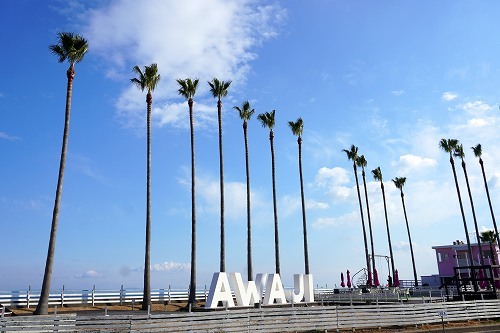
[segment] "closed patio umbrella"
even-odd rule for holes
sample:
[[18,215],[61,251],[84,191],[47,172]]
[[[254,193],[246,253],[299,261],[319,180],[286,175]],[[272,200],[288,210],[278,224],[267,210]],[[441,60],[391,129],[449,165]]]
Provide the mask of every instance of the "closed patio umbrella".
[[344,278],[343,272],[341,272],[341,285],[340,283],[341,287],[345,288],[343,287],[345,287]]
[[378,273],[376,269],[376,267],[373,272],[374,278],[374,286],[376,287],[380,286],[379,278],[378,277]]
[[399,287],[400,285],[398,270],[396,269],[394,273],[394,285],[395,287]]
[[350,271],[348,269],[347,272],[347,287],[350,288],[352,287],[350,275]]

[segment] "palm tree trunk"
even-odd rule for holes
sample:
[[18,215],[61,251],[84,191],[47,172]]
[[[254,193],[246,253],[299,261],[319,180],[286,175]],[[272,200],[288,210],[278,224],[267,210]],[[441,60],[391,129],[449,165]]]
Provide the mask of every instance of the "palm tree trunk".
[[190,125],[191,156],[191,174],[192,186],[191,190],[192,212],[192,222],[191,245],[191,259],[190,282],[190,287],[189,294],[188,303],[192,305],[196,304],[196,225],[195,182],[195,148],[194,125],[193,104],[193,100],[190,98],[188,102],[189,107]]
[[474,290],[477,291],[478,289],[475,276],[474,265],[470,240],[465,215],[462,202],[457,176],[454,161],[452,156],[450,152],[450,164],[451,164],[455,182],[458,197],[463,223],[466,239],[468,250],[468,254],[470,262],[470,266],[472,267],[472,272],[471,277],[473,282]]
[[220,175],[220,243],[220,272],[225,272],[225,239],[224,216],[224,183],[223,160],[223,156],[222,133],[222,103],[219,98],[217,105],[218,109],[218,119],[219,141],[219,153]]
[[497,226],[493,209],[491,201],[487,182],[484,168],[484,164],[482,158],[479,158],[479,162],[481,166],[482,173],[486,192],[490,210],[494,227],[495,232],[496,234],[497,244],[500,248],[500,238]]
[[280,275],[280,265],[279,244],[278,223],[276,191],[275,167],[274,144],[274,134],[272,130],[271,130],[269,135],[270,143],[271,154],[272,164],[272,178],[273,200],[274,226],[275,250],[275,257],[276,273]]
[[41,315],[48,314],[48,304],[50,292],[50,288],[54,259],[58,222],[60,202],[61,200],[66,157],[69,135],[70,114],[72,94],[72,84],[75,74],[74,67],[72,63],[67,71],[67,90],[65,112],[65,120],[59,169],[55,200],[54,204],[50,235],[44,274],[40,298],[35,311],[34,314]]
[[462,159],[462,166],[464,173],[465,178],[468,191],[468,193],[471,205],[472,212],[474,223],[477,241],[479,249],[480,260],[480,264],[484,266],[484,261],[482,247],[480,239],[480,236],[474,207],[472,195],[469,183],[467,171],[465,162]]
[[394,278],[395,271],[394,258],[392,248],[392,244],[390,234],[389,224],[388,220],[386,204],[385,193],[383,182],[381,180],[381,186],[383,198],[384,210],[388,239],[389,250],[391,259],[391,265],[393,280]]
[[146,235],[145,254],[143,299],[142,306],[142,310],[148,310],[148,308],[151,304],[150,270],[150,253],[151,231],[151,117],[152,95],[149,91],[146,97],[147,105],[147,200],[146,223]]
[[407,229],[408,236],[410,247],[411,256],[414,279],[414,286],[417,287],[418,285],[418,278],[416,268],[414,255],[412,243],[410,230],[405,206],[404,195],[403,191],[401,189],[401,197],[404,215]]
[[305,270],[305,274],[309,274],[309,263],[308,253],[307,230],[306,218],[305,207],[305,203],[303,183],[302,162],[302,147],[301,149],[302,140],[300,136],[297,141],[299,149],[299,171],[300,177],[301,197],[302,211],[303,229],[304,251]]
[[[366,181],[364,167],[362,170],[362,176],[364,185],[364,189],[366,202],[368,221],[369,227],[370,239],[372,255],[372,272],[374,272],[376,268],[375,261],[375,255],[373,238],[373,234],[371,221],[371,217],[369,207],[369,203],[367,191]],[[372,282],[375,283],[375,281]]]
[[363,213],[361,196],[360,192],[358,179],[357,170],[355,162],[353,162],[353,167],[355,176],[357,191],[361,218],[363,235],[365,251],[365,257],[368,275],[369,276],[371,276],[371,272],[369,256],[366,231]]
[[250,182],[249,159],[248,143],[247,130],[247,122],[245,121],[243,125],[244,132],[245,150],[246,169],[247,203],[247,267],[248,281],[253,281],[252,262],[252,258],[251,235],[251,217],[250,194]]

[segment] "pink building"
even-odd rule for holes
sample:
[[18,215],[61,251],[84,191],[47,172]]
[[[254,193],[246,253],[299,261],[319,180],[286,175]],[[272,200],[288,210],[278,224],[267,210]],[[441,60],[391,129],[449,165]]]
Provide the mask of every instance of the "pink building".
[[[470,266],[471,262],[468,253],[468,247],[466,243],[457,240],[451,245],[445,245],[435,246],[431,247],[436,251],[436,259],[439,273],[436,275],[426,276],[422,276],[422,283],[432,286],[440,286],[446,278],[450,278],[454,276],[454,267],[459,267]],[[493,264],[489,243],[481,243],[484,261],[485,266]],[[471,247],[473,260],[473,265],[480,265],[480,260],[479,247],[477,243],[471,243]],[[495,262],[498,266],[499,250],[499,246],[496,243],[492,244],[495,258]],[[468,275],[468,270],[460,270],[460,274]]]

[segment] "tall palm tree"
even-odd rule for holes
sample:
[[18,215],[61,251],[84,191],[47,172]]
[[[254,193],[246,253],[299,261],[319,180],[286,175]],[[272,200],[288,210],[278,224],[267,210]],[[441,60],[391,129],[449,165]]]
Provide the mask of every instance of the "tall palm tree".
[[418,285],[418,278],[416,268],[414,255],[412,243],[410,230],[406,212],[404,196],[403,188],[405,184],[406,180],[406,177],[397,177],[392,180],[395,186],[400,190],[403,209],[406,225],[410,248],[412,262],[414,279],[414,286],[417,287]]
[[225,238],[224,215],[224,183],[223,160],[222,128],[222,98],[227,96],[228,91],[231,81],[221,81],[215,78],[210,82],[208,82],[213,97],[218,99],[217,103],[218,113],[218,122],[219,144],[219,156],[220,178],[220,250],[220,272],[225,272]]
[[[461,198],[460,190],[457,177],[453,156],[453,152],[455,148],[458,144],[458,139],[448,139],[442,138],[439,143],[439,147],[444,151],[449,154],[449,159],[452,169],[458,197],[463,223],[464,229],[467,245],[468,257],[470,262],[470,266],[474,267],[474,261],[473,261],[471,245],[465,215]],[[475,274],[471,274],[472,280],[473,280],[474,290],[477,291],[477,285],[475,279]]]
[[358,158],[358,149],[359,148],[352,144],[349,150],[343,149],[342,151],[346,153],[348,160],[353,160],[353,167],[356,183],[358,197],[361,219],[362,227],[364,243],[365,251],[365,257],[368,276],[371,276],[371,270],[369,256],[367,238],[365,225],[362,205],[362,201],[359,186],[357,171],[356,162]]
[[481,240],[482,241],[489,244],[491,259],[491,265],[496,265],[495,252],[493,247],[493,243],[495,243],[497,239],[498,235],[497,233],[492,230],[487,230],[482,232],[481,232],[480,236]]
[[276,194],[275,164],[274,145],[274,134],[273,129],[275,125],[275,110],[259,114],[257,118],[261,123],[263,127],[267,127],[270,131],[269,134],[271,154],[272,164],[272,180],[273,198],[274,216],[274,220],[275,252],[275,257],[276,273],[280,274],[279,244],[278,225],[277,205]]
[[58,43],[49,47],[52,53],[58,57],[59,63],[68,60],[70,65],[66,73],[67,79],[66,104],[65,111],[65,121],[62,144],[57,185],[51,225],[51,229],[41,293],[40,298],[34,314],[48,314],[48,304],[54,259],[58,223],[60,202],[61,200],[67,148],[69,135],[69,128],[73,81],[75,74],[74,65],[82,60],[88,49],[89,45],[88,41],[81,36],[72,33],[62,32],[58,34]]
[[383,198],[384,210],[386,225],[388,240],[389,249],[391,261],[392,276],[394,280],[395,269],[394,260],[394,258],[392,248],[392,244],[390,234],[389,224],[388,220],[386,202],[385,194],[385,190],[383,182],[383,176],[380,167],[375,168],[377,169],[372,170],[372,174],[374,178],[376,181],[380,181],[382,194]]
[[475,156],[479,158],[479,163],[481,167],[484,183],[488,201],[491,215],[492,217],[494,228],[497,240],[497,243],[500,247],[500,241],[499,234],[497,226],[493,209],[491,201],[487,182],[483,163],[482,156],[482,149],[481,144],[477,144],[475,147],[471,147],[473,151]]
[[242,105],[242,107],[235,106],[234,109],[238,111],[240,117],[243,121],[243,125],[245,149],[246,173],[247,200],[247,267],[248,281],[253,281],[252,264],[251,237],[251,220],[250,197],[250,183],[249,160],[248,144],[247,127],[247,123],[251,118],[255,111],[254,109],[251,109],[249,101],[245,101]]
[[138,77],[131,78],[130,82],[137,86],[142,91],[147,90],[146,100],[147,106],[147,188],[147,198],[146,221],[146,236],[145,253],[144,276],[144,288],[143,295],[142,310],[147,310],[151,303],[150,272],[150,255],[151,223],[151,120],[152,98],[152,93],[160,80],[160,75],[158,72],[158,68],[156,63],[154,63],[149,66],[144,66],[144,70],[143,72],[139,66],[134,66],[133,71]]
[[[367,190],[366,180],[364,167],[368,166],[367,165],[367,161],[364,156],[363,154],[356,159],[356,162],[357,166],[362,168],[362,175],[364,187],[365,196],[367,211],[369,230],[372,255],[372,266],[373,274],[375,274],[376,267],[375,262],[375,255],[373,238],[373,234],[371,220]],[[372,285],[372,278],[370,275],[368,278],[368,285]]]
[[475,231],[477,236],[477,240],[479,249],[480,260],[479,261],[481,265],[484,265],[484,261],[479,231],[474,207],[473,200],[467,173],[465,159],[464,161],[465,155],[463,149],[463,145],[459,144],[455,147],[453,155],[461,159],[462,170],[463,169],[469,196],[474,223]]
[[293,134],[299,138],[297,139],[299,154],[299,173],[300,177],[301,197],[303,228],[304,257],[305,263],[305,274],[309,274],[308,244],[307,239],[307,227],[306,222],[305,203],[303,183],[302,162],[302,141],[303,125],[303,121],[300,117],[295,121],[289,121],[288,124]]
[[190,287],[189,291],[188,304],[194,305],[196,302],[196,220],[195,197],[195,148],[193,104],[194,104],[193,98],[196,92],[199,79],[192,80],[190,77],[186,79],[176,79],[179,86],[178,93],[188,101],[190,124],[191,157],[191,192],[192,210],[191,208],[192,220],[191,245],[191,259],[190,282]]

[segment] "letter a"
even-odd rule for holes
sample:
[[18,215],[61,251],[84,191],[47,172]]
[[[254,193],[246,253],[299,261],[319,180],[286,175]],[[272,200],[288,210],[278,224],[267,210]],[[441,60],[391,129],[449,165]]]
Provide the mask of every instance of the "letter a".
[[235,307],[229,283],[228,278],[225,272],[216,272],[213,276],[210,289],[205,308],[217,308],[219,301],[226,302],[228,307]]
[[279,274],[270,274],[268,277],[266,287],[264,300],[263,305],[272,305],[275,299],[279,304],[287,304],[286,299],[284,291],[281,280]]

